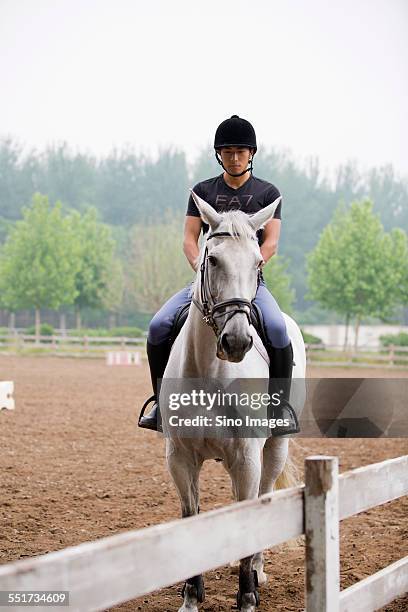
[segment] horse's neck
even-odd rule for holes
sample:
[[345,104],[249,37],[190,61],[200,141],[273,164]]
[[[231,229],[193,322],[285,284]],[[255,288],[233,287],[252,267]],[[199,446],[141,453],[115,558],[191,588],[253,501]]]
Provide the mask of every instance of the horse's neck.
[[197,307],[192,302],[188,317],[184,326],[184,338],[181,367],[184,376],[192,378],[200,378],[214,373],[214,369],[218,360],[216,356],[216,337],[212,329],[202,321],[203,316]]

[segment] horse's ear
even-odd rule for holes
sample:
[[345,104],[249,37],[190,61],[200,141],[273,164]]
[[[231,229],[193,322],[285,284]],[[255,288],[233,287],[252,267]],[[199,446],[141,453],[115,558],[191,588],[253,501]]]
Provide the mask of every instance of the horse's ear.
[[250,216],[249,222],[255,231],[256,231],[262,226],[267,223],[271,219],[272,219],[279,204],[282,198],[280,195],[275,201],[267,206],[256,213]]
[[200,213],[202,220],[210,226],[213,232],[219,225],[223,217],[211,206],[200,197],[192,190],[190,190],[194,201]]

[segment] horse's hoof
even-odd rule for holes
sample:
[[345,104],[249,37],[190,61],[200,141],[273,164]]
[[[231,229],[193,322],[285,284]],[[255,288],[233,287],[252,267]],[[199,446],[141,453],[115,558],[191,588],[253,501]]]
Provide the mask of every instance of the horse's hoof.
[[237,606],[240,612],[256,612],[256,609],[260,602],[258,592],[254,591],[255,592],[241,594],[239,591],[237,594]]
[[197,604],[203,602],[205,598],[205,592],[204,583],[202,575],[198,575],[189,579],[183,586],[181,594],[184,599],[184,602],[182,606],[179,610],[179,612],[198,612],[198,608]]

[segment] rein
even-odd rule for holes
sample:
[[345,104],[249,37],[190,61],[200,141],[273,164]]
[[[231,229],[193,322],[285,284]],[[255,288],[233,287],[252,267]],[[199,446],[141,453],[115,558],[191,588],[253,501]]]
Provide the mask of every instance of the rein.
[[[203,259],[200,268],[200,291],[201,303],[193,297],[192,300],[195,305],[203,315],[203,321],[212,328],[218,340],[226,324],[234,315],[240,313],[246,314],[250,326],[251,324],[251,319],[250,315],[252,302],[241,298],[233,298],[216,303],[209,288],[208,275],[208,246],[206,245]],[[209,235],[207,239],[207,244],[210,239],[217,237],[239,237],[239,234],[226,232],[216,232]],[[227,316],[222,329],[217,325],[216,318],[222,316]],[[227,313],[220,313],[219,310],[226,306],[235,306],[232,310]],[[260,271],[258,271],[258,287],[260,280]],[[256,238],[251,239],[256,240]]]

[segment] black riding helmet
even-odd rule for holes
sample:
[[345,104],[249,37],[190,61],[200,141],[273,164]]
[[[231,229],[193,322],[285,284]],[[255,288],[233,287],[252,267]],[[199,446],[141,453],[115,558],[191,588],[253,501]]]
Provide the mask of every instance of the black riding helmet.
[[219,150],[223,147],[235,146],[240,147],[247,147],[254,150],[254,155],[257,150],[256,135],[253,127],[250,122],[236,115],[232,115],[231,118],[224,120],[218,127],[215,134],[214,145],[216,159],[226,172],[232,176],[241,176],[247,172],[252,172],[252,157],[250,162],[250,166],[245,170],[239,174],[233,175],[226,170],[219,155]]

